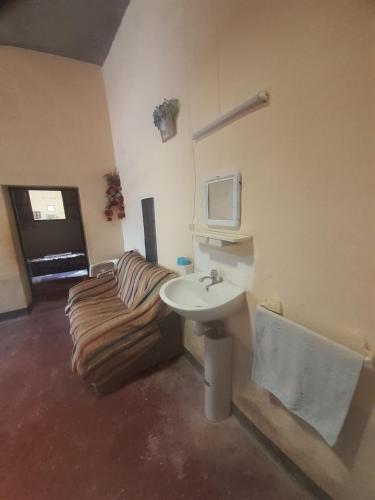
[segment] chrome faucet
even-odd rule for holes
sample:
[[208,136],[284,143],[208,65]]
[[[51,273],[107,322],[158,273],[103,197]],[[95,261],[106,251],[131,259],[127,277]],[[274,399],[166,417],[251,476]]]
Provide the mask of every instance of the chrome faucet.
[[216,284],[223,282],[223,278],[218,276],[218,272],[215,268],[210,271],[210,275],[204,276],[199,279],[199,282],[202,282],[207,279],[211,279],[212,280],[211,283],[206,286],[206,290],[208,291],[210,287]]

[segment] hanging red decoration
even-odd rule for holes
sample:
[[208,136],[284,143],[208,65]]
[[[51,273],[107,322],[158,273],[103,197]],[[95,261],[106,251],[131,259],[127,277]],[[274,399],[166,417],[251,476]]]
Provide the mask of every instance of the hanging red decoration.
[[121,219],[125,218],[125,214],[124,199],[122,194],[122,190],[120,178],[118,173],[119,172],[115,171],[104,175],[107,182],[106,196],[107,200],[106,206],[104,211],[107,221],[112,221],[117,211],[117,218]]

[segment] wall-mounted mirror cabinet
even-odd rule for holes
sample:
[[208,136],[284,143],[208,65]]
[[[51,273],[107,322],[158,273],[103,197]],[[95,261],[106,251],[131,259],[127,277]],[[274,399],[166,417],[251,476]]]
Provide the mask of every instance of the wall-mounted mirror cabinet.
[[235,173],[222,176],[217,176],[206,180],[204,188],[205,190],[205,220],[207,225],[236,228],[240,226],[241,190],[241,178],[240,173]]

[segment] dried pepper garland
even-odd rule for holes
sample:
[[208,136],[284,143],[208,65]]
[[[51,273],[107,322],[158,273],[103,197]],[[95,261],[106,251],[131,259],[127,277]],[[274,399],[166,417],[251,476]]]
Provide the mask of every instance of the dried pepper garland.
[[112,221],[115,213],[117,210],[117,216],[119,220],[125,218],[125,214],[124,199],[122,194],[122,190],[120,178],[118,172],[107,173],[105,177],[108,186],[106,190],[107,204],[104,213],[108,221]]

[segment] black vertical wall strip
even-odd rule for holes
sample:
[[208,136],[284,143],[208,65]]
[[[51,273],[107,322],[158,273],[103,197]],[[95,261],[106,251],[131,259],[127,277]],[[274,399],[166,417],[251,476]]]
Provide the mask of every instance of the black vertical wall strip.
[[152,263],[157,264],[158,262],[157,249],[156,232],[155,219],[154,202],[154,198],[146,198],[142,200],[142,207],[144,230],[145,247],[146,255],[146,260]]

